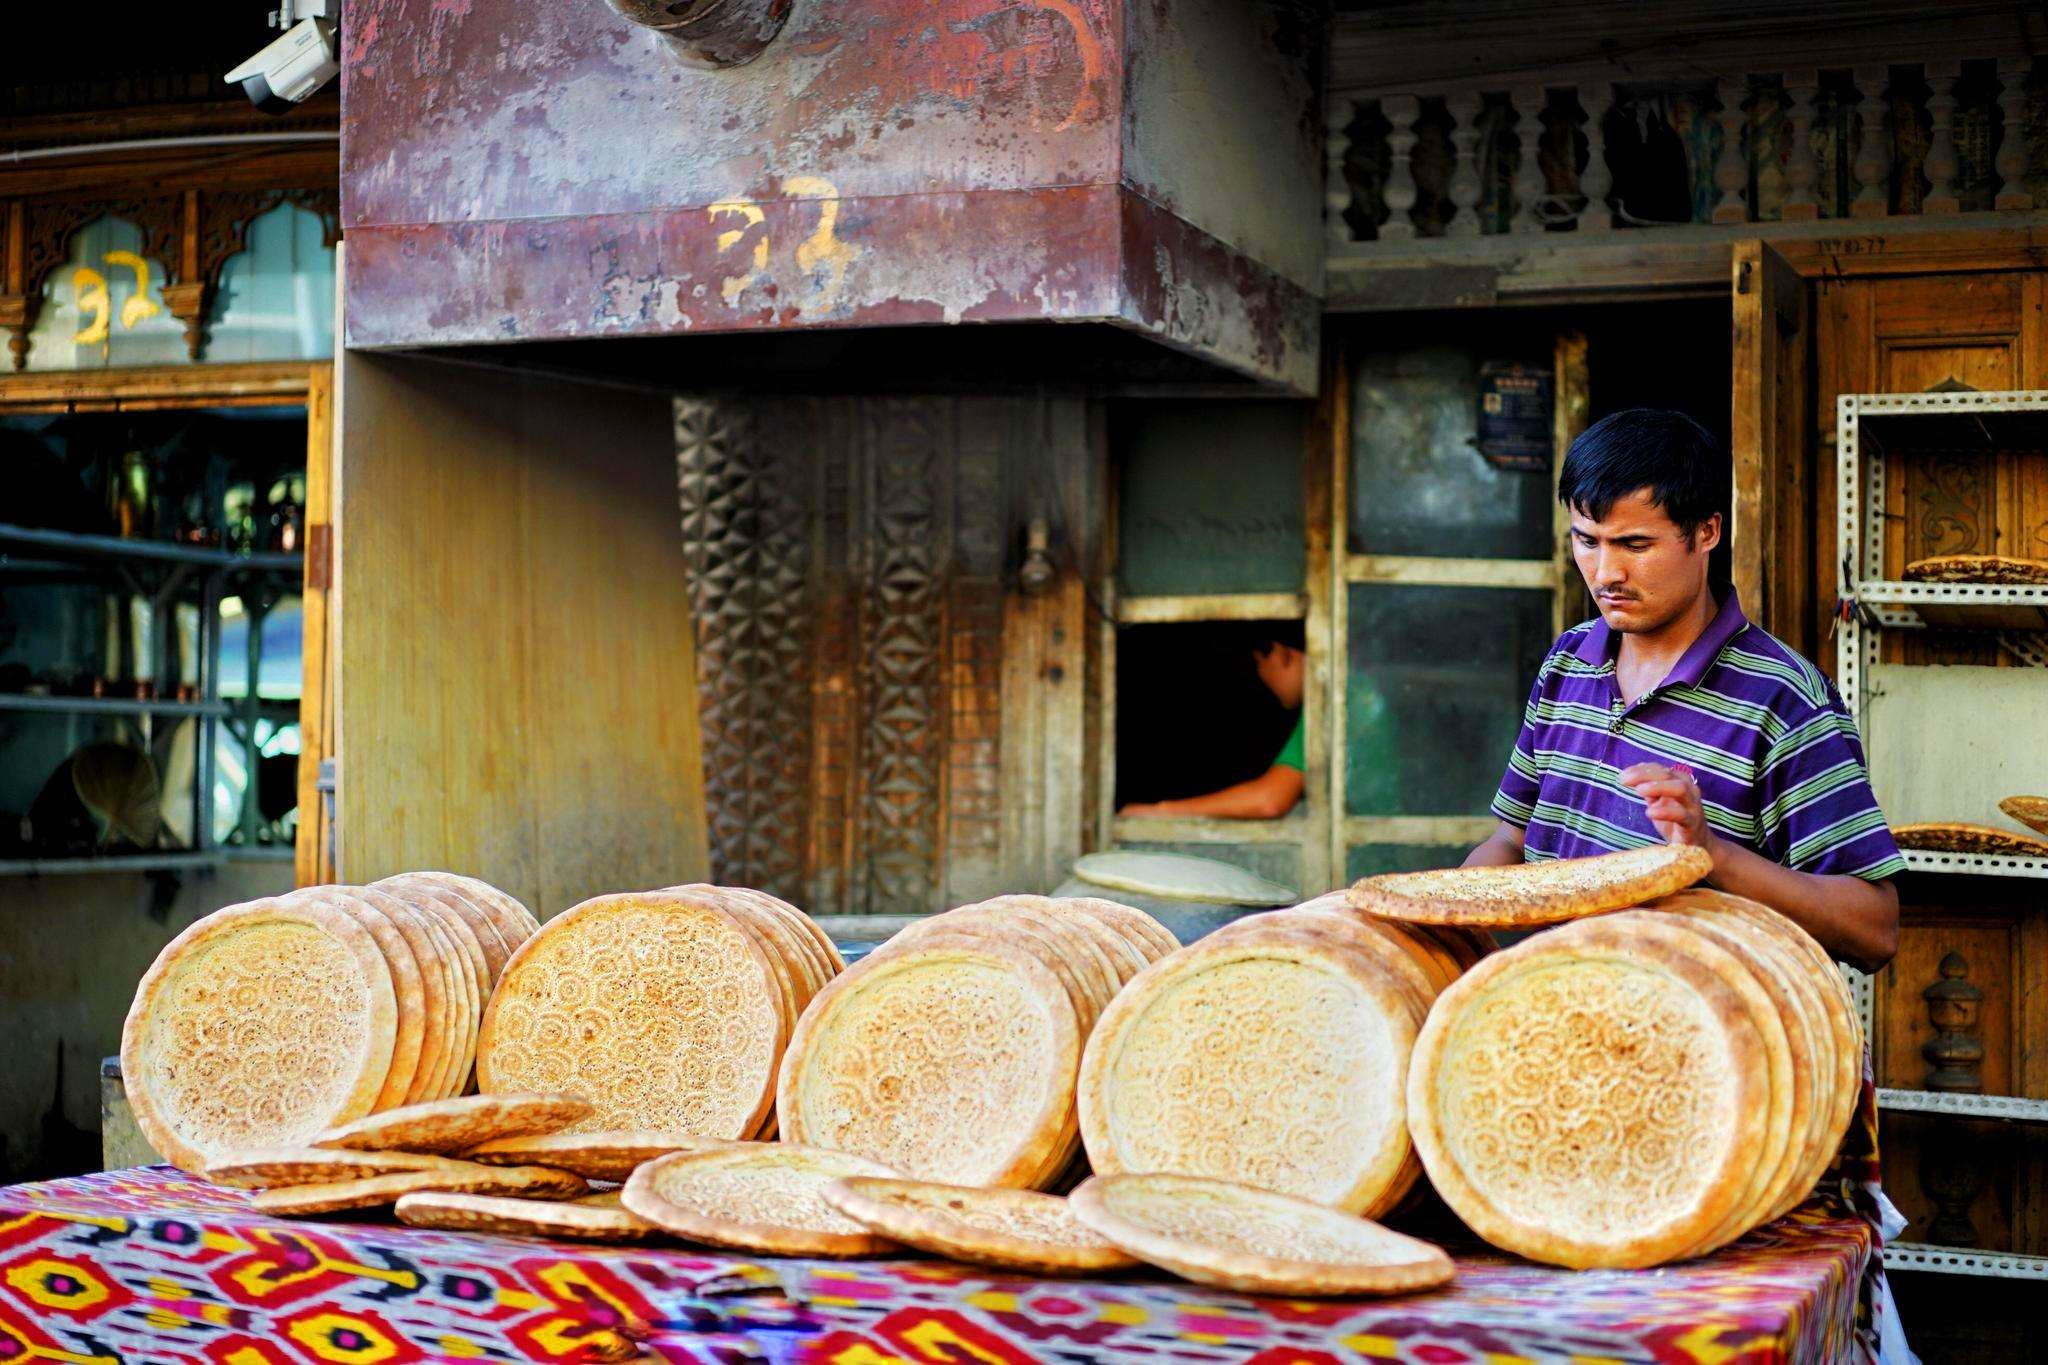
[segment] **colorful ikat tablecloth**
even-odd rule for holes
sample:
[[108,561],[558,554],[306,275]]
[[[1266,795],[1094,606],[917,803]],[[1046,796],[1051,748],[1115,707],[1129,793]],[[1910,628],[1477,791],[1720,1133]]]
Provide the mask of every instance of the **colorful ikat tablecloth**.
[[251,1212],[246,1196],[157,1166],[0,1190],[0,1362],[210,1362],[214,1365],[400,1365],[420,1361],[822,1362],[838,1365],[1134,1360],[1310,1365],[1366,1361],[1507,1365],[1525,1361],[1818,1362],[1850,1358],[1856,1284],[1874,1244],[1867,1224],[1811,1206],[1707,1260],[1638,1272],[1565,1272],[1486,1253],[1461,1256],[1454,1287],[1406,1298],[1315,1302],[1256,1299],[1143,1275],[1072,1282],[1004,1278],[939,1261],[763,1261],[678,1250],[609,1248],[404,1228],[383,1222],[280,1221]]

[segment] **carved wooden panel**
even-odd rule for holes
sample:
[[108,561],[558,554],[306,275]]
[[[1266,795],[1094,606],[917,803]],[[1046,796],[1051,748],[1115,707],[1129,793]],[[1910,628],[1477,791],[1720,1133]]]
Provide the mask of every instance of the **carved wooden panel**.
[[[1008,558],[1048,480],[1047,400],[883,396],[878,398],[681,399],[676,404],[677,459],[698,646],[699,680],[714,877],[773,890],[817,913],[905,913],[939,908],[1024,886],[1004,818],[1005,645],[1007,618],[1021,599],[1007,584]],[[1078,797],[1073,810],[1046,816],[1080,820]]]
[[805,496],[790,484],[792,469],[763,446],[752,406],[679,398],[674,409],[682,524],[698,653],[699,696],[712,875],[720,882],[755,886],[789,898],[805,893],[802,837],[806,812],[808,703],[809,619],[806,597],[808,545]]

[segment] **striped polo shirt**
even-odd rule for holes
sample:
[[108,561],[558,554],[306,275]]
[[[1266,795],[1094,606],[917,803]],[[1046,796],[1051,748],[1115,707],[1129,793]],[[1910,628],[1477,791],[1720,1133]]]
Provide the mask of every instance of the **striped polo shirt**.
[[1585,856],[1661,842],[1641,798],[1618,782],[1619,772],[1641,761],[1690,766],[1700,786],[1707,822],[1715,832],[1796,871],[1884,879],[1905,868],[1872,790],[1856,725],[1830,682],[1812,664],[1746,619],[1732,590],[1714,618],[1663,681],[1631,703],[1624,703],[1616,681],[1615,658],[1621,638],[1598,617],[1561,635],[1541,665],[1508,767],[1490,809],[1501,820],[1523,828],[1527,860]]

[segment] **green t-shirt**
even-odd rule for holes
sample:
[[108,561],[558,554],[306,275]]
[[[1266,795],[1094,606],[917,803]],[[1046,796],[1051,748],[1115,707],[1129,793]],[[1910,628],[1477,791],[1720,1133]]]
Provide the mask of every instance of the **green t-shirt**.
[[1305,773],[1305,746],[1303,720],[1298,717],[1287,741],[1274,761],[1274,766],[1286,766]]

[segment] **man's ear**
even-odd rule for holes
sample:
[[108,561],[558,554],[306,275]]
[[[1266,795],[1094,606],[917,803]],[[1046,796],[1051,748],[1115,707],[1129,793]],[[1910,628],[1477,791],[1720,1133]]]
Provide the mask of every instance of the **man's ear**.
[[1700,524],[1695,533],[1695,548],[1704,552],[1710,552],[1721,543],[1724,523],[1723,515],[1716,513]]

